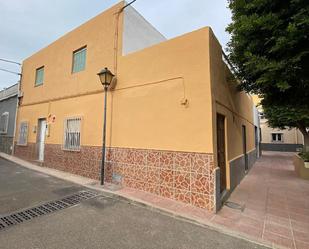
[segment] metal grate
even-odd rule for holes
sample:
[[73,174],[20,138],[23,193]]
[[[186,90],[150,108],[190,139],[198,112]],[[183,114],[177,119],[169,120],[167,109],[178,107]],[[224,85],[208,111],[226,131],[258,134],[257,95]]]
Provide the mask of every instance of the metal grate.
[[8,215],[0,217],[0,231],[17,224],[19,224],[32,219],[58,211],[71,207],[80,203],[85,200],[93,198],[98,196],[99,194],[95,192],[89,191],[81,191],[77,193],[63,198],[59,200],[52,201],[27,209],[20,211],[18,211]]

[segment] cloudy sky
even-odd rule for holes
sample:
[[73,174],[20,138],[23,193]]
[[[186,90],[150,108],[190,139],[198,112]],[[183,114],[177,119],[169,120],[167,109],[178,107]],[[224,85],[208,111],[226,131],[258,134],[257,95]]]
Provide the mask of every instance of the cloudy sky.
[[[0,59],[2,58],[20,62],[35,52],[44,47],[56,39],[118,2],[120,0],[29,0],[0,0]],[[220,42],[224,47],[229,39],[229,35],[225,32],[225,28],[230,21],[231,15],[227,7],[227,0],[137,0],[133,5],[139,12],[163,34],[168,38],[172,38],[190,31],[206,26],[211,26]],[[8,86],[17,82],[18,76],[0,71],[0,89]],[[8,64],[0,61],[0,68],[15,71],[19,71],[18,65]]]

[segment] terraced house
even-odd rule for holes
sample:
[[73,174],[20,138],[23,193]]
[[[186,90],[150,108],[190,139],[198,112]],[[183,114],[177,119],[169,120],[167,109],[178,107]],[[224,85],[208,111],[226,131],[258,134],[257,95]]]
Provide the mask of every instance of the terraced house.
[[25,60],[22,67],[21,98],[18,114],[15,155],[28,160],[36,162],[45,167],[49,167],[96,179],[100,178],[100,164],[101,160],[104,92],[97,74],[101,69],[107,67],[115,74],[117,82],[113,90],[108,91],[107,112],[107,149],[105,171],[106,181],[138,189],[214,211],[220,207],[221,200],[232,191],[252,165],[257,155],[256,126],[253,113],[254,107],[251,97],[245,93],[237,91],[229,68],[224,60],[221,47],[211,29],[208,27],[168,40],[153,27],[132,7],[121,2],[72,31]]
[[11,154],[13,149],[13,140],[15,129],[15,122],[17,106],[18,96],[18,84],[14,84],[14,85],[8,87],[0,91],[0,152],[5,152],[3,153]]

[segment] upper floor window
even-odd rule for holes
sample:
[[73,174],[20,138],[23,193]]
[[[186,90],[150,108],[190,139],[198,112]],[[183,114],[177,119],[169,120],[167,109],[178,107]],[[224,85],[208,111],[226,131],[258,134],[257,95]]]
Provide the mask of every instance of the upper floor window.
[[3,112],[0,118],[0,132],[1,134],[5,134],[7,133],[8,125],[9,118],[9,114],[8,112],[4,112],[4,114]]
[[87,48],[85,47],[82,48],[77,50],[73,52],[73,58],[72,73],[74,73],[79,72],[84,70],[86,65],[86,56]]
[[272,142],[283,142],[283,134],[281,133],[273,133],[271,134],[272,138]]
[[44,76],[44,66],[41,67],[36,69],[35,84],[35,86],[38,86],[43,84]]
[[18,138],[17,145],[27,145],[28,133],[28,122],[21,122],[19,128],[19,134]]

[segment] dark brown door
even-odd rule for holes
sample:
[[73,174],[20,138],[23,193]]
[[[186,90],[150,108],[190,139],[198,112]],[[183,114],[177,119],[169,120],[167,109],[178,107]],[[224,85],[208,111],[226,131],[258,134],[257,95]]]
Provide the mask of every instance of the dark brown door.
[[225,145],[225,118],[223,115],[219,114],[217,114],[217,154],[218,166],[220,169],[220,192],[222,193],[226,188],[226,164]]

